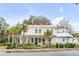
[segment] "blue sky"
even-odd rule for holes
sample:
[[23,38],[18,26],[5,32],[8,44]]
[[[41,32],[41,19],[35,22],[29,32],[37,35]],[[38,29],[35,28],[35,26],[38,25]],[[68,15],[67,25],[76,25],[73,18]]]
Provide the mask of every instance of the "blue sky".
[[0,4],[0,17],[3,17],[7,20],[5,21],[11,25],[11,26],[17,23],[18,22],[22,22],[24,18],[25,19],[28,19],[30,15],[39,16],[44,16],[48,17],[51,21],[53,23],[57,23],[57,21],[61,20],[63,17],[64,19],[64,17],[69,19],[71,24],[72,24],[74,29],[76,30],[74,31],[79,31],[78,24],[79,26],[78,22],[79,22],[78,18],[79,20],[79,7],[76,7],[74,4],[70,3],[71,4],[65,3],[61,4],[61,3],[56,4],[54,3],[50,4],[52,3],[47,4],[49,3],[45,4],[47,3],[41,4],[43,3],[38,4],[38,3],[35,4],[31,3],[33,4],[29,4],[25,3],[27,4],[21,3],[23,4],[18,3],[20,4],[16,4],[12,3],[14,4],[8,3],[10,4],[7,3],[5,4]]

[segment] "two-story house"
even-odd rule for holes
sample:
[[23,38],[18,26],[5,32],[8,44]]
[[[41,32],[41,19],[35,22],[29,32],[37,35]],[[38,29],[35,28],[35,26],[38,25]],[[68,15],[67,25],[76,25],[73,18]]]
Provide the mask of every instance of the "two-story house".
[[53,26],[51,25],[28,25],[28,30],[29,31],[25,32],[25,39],[20,39],[20,43],[31,44],[36,45],[40,45],[51,44],[51,39],[54,37],[47,39],[45,38],[44,33],[45,32],[49,29],[49,30],[53,30]]
[[[68,32],[66,28],[59,27],[55,27],[52,25],[28,25],[28,31],[23,34],[25,34],[25,38],[21,39],[20,40],[20,44],[24,43],[25,44],[39,45],[46,45],[59,43],[63,43],[63,44],[68,42],[69,43],[77,43],[77,40],[74,40],[72,35]],[[53,33],[51,38],[49,38],[47,39],[44,35],[44,31],[45,33],[49,28],[49,30],[53,30],[52,33]]]

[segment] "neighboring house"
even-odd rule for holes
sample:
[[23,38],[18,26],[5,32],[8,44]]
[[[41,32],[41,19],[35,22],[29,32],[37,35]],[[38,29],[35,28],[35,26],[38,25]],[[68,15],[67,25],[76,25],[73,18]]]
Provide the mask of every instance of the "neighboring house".
[[58,43],[64,43],[62,44],[67,43],[78,43],[77,39],[74,39],[72,33],[73,32],[69,30],[72,30],[67,28],[68,27],[63,27],[59,25],[60,26],[56,26],[54,29],[54,34],[53,41],[51,42]]
[[[57,27],[52,26],[54,25],[28,25],[28,31],[24,33],[25,35],[24,39],[20,39],[20,44],[26,44],[39,45],[46,45],[59,43],[63,43],[63,44],[68,42],[69,43],[77,43],[77,40],[76,39],[74,40],[72,35],[66,30],[68,29]],[[52,33],[53,33],[51,38],[49,38],[47,39],[44,35],[44,31],[45,33],[49,28],[49,30],[53,30]]]

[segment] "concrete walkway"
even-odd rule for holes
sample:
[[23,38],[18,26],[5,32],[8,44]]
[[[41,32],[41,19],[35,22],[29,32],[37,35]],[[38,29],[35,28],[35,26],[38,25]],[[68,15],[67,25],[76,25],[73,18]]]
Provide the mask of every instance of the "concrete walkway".
[[45,48],[43,49],[0,49],[0,52],[34,52],[47,51],[79,51],[79,48]]

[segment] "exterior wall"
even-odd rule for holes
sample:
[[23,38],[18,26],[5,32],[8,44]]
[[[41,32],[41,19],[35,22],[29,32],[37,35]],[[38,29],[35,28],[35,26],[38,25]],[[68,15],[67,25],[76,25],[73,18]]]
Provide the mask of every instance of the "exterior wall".
[[[45,43],[44,45],[41,37],[40,36],[41,42],[39,42],[39,36],[38,38],[37,45],[41,45],[39,46],[45,45],[49,45],[51,43],[52,44],[61,43],[63,44],[68,43],[74,43],[78,44],[78,40],[72,38],[59,38],[55,37],[51,38],[51,42],[50,41],[49,43],[49,39],[45,39]],[[32,43],[31,38],[26,38],[26,41],[25,39],[24,44],[30,44],[35,45],[35,37],[32,38],[34,39]],[[23,40],[21,39],[20,43],[23,44]],[[62,40],[64,39],[64,41]]]
[[[60,38],[54,37],[53,39],[52,37],[51,43],[53,44],[60,43],[64,43],[62,44],[67,43],[74,43],[78,44],[78,40],[75,39],[75,41],[73,38]],[[64,41],[62,40],[64,39]]]
[[[36,28],[38,27],[28,27],[28,31],[24,34],[27,35],[44,35],[44,32],[48,30],[46,29],[52,30],[52,27],[42,27],[44,28],[40,27]],[[37,33],[35,33],[35,29],[37,29]],[[41,33],[39,33],[39,29],[41,29]]]
[[52,37],[51,43],[54,44],[59,43],[63,43],[62,38],[58,38],[54,37],[53,39]]
[[54,32],[56,33],[57,32],[66,32],[67,33],[68,32],[67,29],[63,28],[54,28]]

